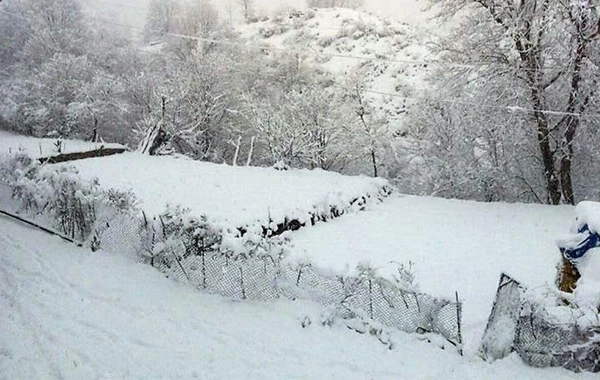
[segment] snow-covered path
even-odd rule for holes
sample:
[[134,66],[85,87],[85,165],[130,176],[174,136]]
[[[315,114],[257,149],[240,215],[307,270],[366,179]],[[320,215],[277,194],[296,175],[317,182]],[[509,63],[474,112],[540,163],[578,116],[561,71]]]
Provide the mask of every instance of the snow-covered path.
[[[474,357],[462,358],[450,350],[445,351],[400,333],[393,337],[397,348],[389,350],[371,337],[360,335],[341,327],[322,327],[318,322],[319,308],[309,303],[284,301],[269,303],[234,302],[215,296],[200,293],[190,287],[172,282],[151,268],[116,254],[84,250],[0,216],[0,379],[282,379],[384,379],[388,378],[435,379],[499,379],[592,378],[591,375],[576,375],[560,369],[534,369],[526,367],[515,357],[489,365]],[[299,322],[308,314],[315,323],[304,330]]]

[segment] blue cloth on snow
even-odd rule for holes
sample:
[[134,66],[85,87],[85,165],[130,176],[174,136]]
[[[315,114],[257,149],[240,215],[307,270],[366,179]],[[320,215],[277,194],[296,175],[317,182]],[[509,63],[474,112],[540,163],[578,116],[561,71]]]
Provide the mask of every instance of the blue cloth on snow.
[[586,224],[578,229],[577,233],[581,235],[581,241],[577,245],[569,247],[560,247],[560,250],[566,258],[570,261],[575,261],[580,258],[584,256],[589,249],[600,247],[600,236],[596,233],[590,231],[588,225]]

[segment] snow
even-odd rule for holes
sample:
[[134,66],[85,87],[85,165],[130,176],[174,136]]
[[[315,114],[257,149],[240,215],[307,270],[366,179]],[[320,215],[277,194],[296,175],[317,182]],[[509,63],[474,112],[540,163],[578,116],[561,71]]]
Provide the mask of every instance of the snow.
[[[342,326],[324,327],[318,322],[321,309],[312,303],[282,300],[270,303],[236,302],[203,293],[168,279],[153,269],[117,254],[84,250],[0,216],[0,322],[0,379],[225,379],[304,379],[308,378],[331,379],[474,379],[593,379],[595,374],[575,374],[562,369],[538,369],[525,366],[514,354],[490,365],[473,356],[461,357],[452,350],[442,350],[413,336],[400,333],[392,335],[396,347],[390,350],[368,334],[360,335]],[[312,320],[309,327],[302,328],[301,323]]]
[[[365,5],[362,10],[414,25],[422,25],[430,22],[434,12],[426,10],[427,2],[420,0],[399,0],[392,2],[385,0],[365,0]],[[103,0],[99,1],[83,0],[84,4],[90,9],[102,14],[117,15],[120,22],[127,22],[141,27],[145,21],[150,0],[131,0],[125,3],[119,0]],[[255,0],[256,14],[272,15],[283,9],[306,9],[306,0]],[[235,0],[220,0],[211,2],[218,7],[221,18],[226,19],[230,17],[242,18],[242,8]]]
[[[58,139],[54,138],[39,138],[23,136],[0,130],[0,156],[13,154],[17,152],[21,152],[26,154],[33,158],[39,158],[53,156],[59,154],[56,145]],[[88,151],[98,149],[101,147],[108,148],[123,148],[121,144],[107,143],[97,143],[75,140],[67,140],[61,139],[61,153],[68,153]]]
[[517,322],[508,315],[500,315],[498,319],[494,321],[495,323],[490,327],[487,337],[489,338],[481,343],[490,349],[487,353],[490,359],[495,358],[504,358],[511,352],[517,326]]
[[600,307],[600,248],[591,248],[577,263],[577,268],[581,275],[581,277],[577,282],[574,294],[577,305],[584,307],[589,307],[597,309]]
[[591,233],[600,233],[600,202],[583,201],[577,204],[575,211],[576,219],[573,225],[571,232],[576,233],[578,229],[582,227],[587,224],[589,228]]
[[551,206],[497,203],[487,203],[398,195],[363,212],[337,219],[314,228],[304,229],[292,234],[293,254],[311,260],[315,265],[337,271],[352,270],[367,258],[380,275],[391,276],[396,272],[397,263],[412,262],[421,292],[454,299],[456,290],[463,302],[464,334],[466,350],[472,352],[477,350],[491,309],[500,273],[505,272],[530,287],[553,284],[560,253],[554,242],[556,237],[568,229],[574,208],[567,206]]
[[249,167],[238,167],[194,161],[183,158],[145,156],[137,153],[125,153],[119,155],[75,161],[67,164],[76,167],[84,178],[90,180],[97,177],[104,188],[113,188],[125,191],[132,189],[142,203],[141,208],[151,215],[158,215],[164,211],[167,204],[187,207],[197,216],[204,214],[212,221],[225,224],[229,227],[239,227],[259,223],[264,226],[269,224],[269,219],[279,224],[287,217],[295,217],[304,222],[309,218],[308,212],[327,212],[332,205],[340,209],[348,207],[351,201],[364,195],[379,196],[381,188],[388,185],[386,180],[359,176],[353,177],[320,170],[291,170],[281,171],[271,168]]

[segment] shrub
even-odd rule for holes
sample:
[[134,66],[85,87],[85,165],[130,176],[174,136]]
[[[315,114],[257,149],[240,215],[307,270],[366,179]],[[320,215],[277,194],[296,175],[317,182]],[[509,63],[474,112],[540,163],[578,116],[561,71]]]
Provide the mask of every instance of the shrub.
[[363,5],[364,5],[364,0],[307,0],[306,3],[308,8],[335,8],[333,7],[350,8],[355,9]]

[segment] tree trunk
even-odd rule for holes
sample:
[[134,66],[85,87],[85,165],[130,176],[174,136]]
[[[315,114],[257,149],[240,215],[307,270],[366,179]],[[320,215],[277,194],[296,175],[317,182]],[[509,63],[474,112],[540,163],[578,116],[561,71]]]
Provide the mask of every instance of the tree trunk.
[[587,27],[587,23],[583,22],[578,28],[579,35],[574,52],[573,67],[573,73],[571,78],[570,89],[565,119],[566,126],[561,154],[562,155],[560,164],[561,188],[565,203],[575,204],[572,182],[571,173],[573,157],[574,153],[573,148],[573,141],[577,130],[580,124],[580,117],[576,114],[585,110],[587,101],[581,101],[581,83],[582,77],[581,73],[583,61],[587,47],[588,40],[584,37],[582,33]]
[[528,79],[530,90],[530,100],[535,111],[534,114],[536,122],[536,128],[537,140],[541,155],[544,168],[544,173],[546,181],[546,186],[548,194],[548,198],[551,204],[556,205],[560,204],[561,199],[560,182],[556,172],[555,163],[555,155],[550,145],[550,133],[548,120],[546,115],[542,111],[544,108],[541,100],[538,75],[539,75],[537,70],[538,66],[533,60],[527,59],[531,64],[527,65],[532,69],[528,73]]
[[374,177],[378,177],[378,170],[377,165],[376,154],[375,149],[371,149],[371,154],[373,169],[373,173]]

